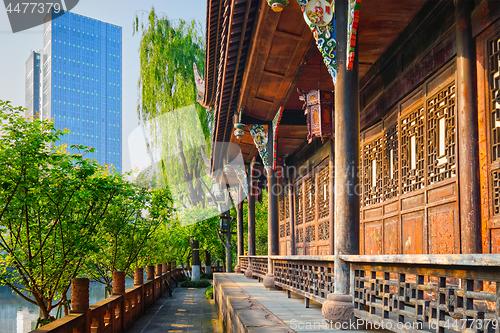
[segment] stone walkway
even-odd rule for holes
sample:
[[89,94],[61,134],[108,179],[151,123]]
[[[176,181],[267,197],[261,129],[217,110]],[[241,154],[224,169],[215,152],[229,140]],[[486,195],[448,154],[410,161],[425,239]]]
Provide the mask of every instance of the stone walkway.
[[[309,304],[309,308],[305,308],[305,302],[304,297],[292,293],[290,298],[287,297],[287,292],[282,290],[269,290],[264,287],[262,282],[252,279],[248,279],[242,274],[226,274],[242,289],[286,324],[293,332],[309,333],[325,331],[333,332],[338,330],[332,329],[332,326],[325,322],[322,315],[321,304],[314,301],[310,300]],[[380,330],[352,330],[349,332],[387,332]]]
[[171,298],[166,294],[147,310],[144,316],[140,318],[128,332],[133,333],[167,333],[171,332],[210,333],[222,333],[222,329],[217,314],[216,308],[213,300],[207,300],[204,292],[205,288],[176,288]]

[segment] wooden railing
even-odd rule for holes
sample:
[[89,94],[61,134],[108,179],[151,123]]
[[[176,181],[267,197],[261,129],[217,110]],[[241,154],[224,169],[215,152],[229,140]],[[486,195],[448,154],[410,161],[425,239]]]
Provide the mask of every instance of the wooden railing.
[[500,332],[500,255],[416,255],[372,256],[340,256],[345,260],[351,262],[351,272],[353,284],[351,288],[354,298],[355,316],[390,330],[401,332],[433,331],[442,333],[446,329],[462,332],[467,329],[471,332]]
[[247,257],[240,257],[240,264],[242,271],[246,271],[248,267],[249,262],[249,258]]
[[166,281],[171,279],[172,277],[177,278],[184,273],[181,268],[177,268],[158,276],[151,280],[146,280],[143,285],[138,285],[126,290],[124,295],[113,295],[105,299],[90,306],[86,313],[72,313],[53,322],[31,332],[32,333],[85,333],[89,332],[94,333],[108,333],[125,332],[144,314],[145,310],[153,304],[167,291]]
[[[407,332],[428,331],[443,332],[447,329],[456,331],[500,333],[500,255],[495,254],[475,255],[392,255],[366,256],[362,255],[338,256],[343,260],[350,263],[351,273],[351,293],[354,299],[355,317],[372,324],[374,328],[381,328],[398,332]],[[254,276],[263,277],[267,271],[268,257],[272,260],[275,284],[277,286],[321,303],[325,301],[328,294],[334,292],[334,256],[246,256],[239,259],[250,260]]]

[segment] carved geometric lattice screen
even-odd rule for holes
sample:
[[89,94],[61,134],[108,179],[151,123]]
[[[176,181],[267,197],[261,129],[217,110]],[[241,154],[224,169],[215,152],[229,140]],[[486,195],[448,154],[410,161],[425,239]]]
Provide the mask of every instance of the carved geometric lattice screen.
[[319,224],[318,237],[318,241],[327,240],[330,238],[329,231],[329,221],[325,221],[325,222]]
[[497,102],[497,96],[500,90],[500,73],[499,69],[500,65],[500,39],[496,39],[490,43],[490,62],[489,60],[490,68],[490,87],[491,109],[491,143],[492,161],[497,161],[500,157],[500,103]]
[[318,219],[324,218],[329,216],[329,165],[325,165],[327,166],[322,167],[318,175]]
[[279,227],[279,236],[280,238],[284,238],[285,236],[285,224],[280,224]]
[[492,187],[493,207],[493,211],[494,215],[499,215],[500,213],[500,170],[493,170],[492,173]]
[[423,188],[424,176],[424,106],[419,106],[401,118],[401,164],[402,194]]
[[315,225],[311,225],[306,227],[306,242],[314,242],[316,238],[315,231],[316,231],[316,227]]
[[283,186],[279,186],[278,189],[279,193],[278,198],[279,216],[279,221],[284,221],[285,219],[285,201],[284,188]]
[[397,124],[394,124],[385,131],[384,136],[384,158],[383,162],[384,180],[384,185],[383,189],[384,195],[384,199],[388,200],[397,196],[399,184],[398,175],[399,166],[398,161],[398,129]]
[[427,100],[427,172],[428,185],[456,176],[456,154],[455,119],[455,84],[454,82],[443,89]]
[[382,202],[382,193],[383,195],[382,186],[382,137],[380,137],[363,146],[363,193],[364,205],[370,205]]
[[296,232],[296,243],[302,243],[304,240],[304,232],[303,228],[298,228]]
[[305,201],[304,203],[305,205],[306,223],[313,222],[314,222],[315,216],[315,207],[316,209],[315,200],[315,193],[314,178],[312,175],[304,182]]
[[303,203],[302,182],[303,181],[299,181],[296,183],[295,190],[295,207],[296,225],[299,225],[303,223],[303,212],[304,210]]

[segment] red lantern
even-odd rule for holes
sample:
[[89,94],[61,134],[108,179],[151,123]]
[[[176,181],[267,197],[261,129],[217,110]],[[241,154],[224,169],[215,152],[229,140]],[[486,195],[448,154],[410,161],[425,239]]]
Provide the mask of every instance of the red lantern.
[[304,101],[305,116],[307,114],[308,131],[309,129],[308,140],[309,144],[314,138],[334,137],[335,130],[334,115],[334,91],[318,90],[313,90],[306,94],[299,90],[300,95],[299,99]]

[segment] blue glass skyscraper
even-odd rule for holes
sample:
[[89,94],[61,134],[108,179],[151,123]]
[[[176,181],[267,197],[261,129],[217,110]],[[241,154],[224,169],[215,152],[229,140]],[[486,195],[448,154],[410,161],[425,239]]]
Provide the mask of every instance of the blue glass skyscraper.
[[48,20],[44,25],[44,47],[41,53],[41,119],[52,118],[56,127],[60,129],[67,128],[71,132],[63,137],[63,142],[69,146],[79,144],[96,148],[96,152],[90,157],[98,160],[100,164],[113,164],[118,172],[121,172],[122,78],[121,72],[122,32],[121,27],[65,11],[63,15],[54,15],[53,20]]

